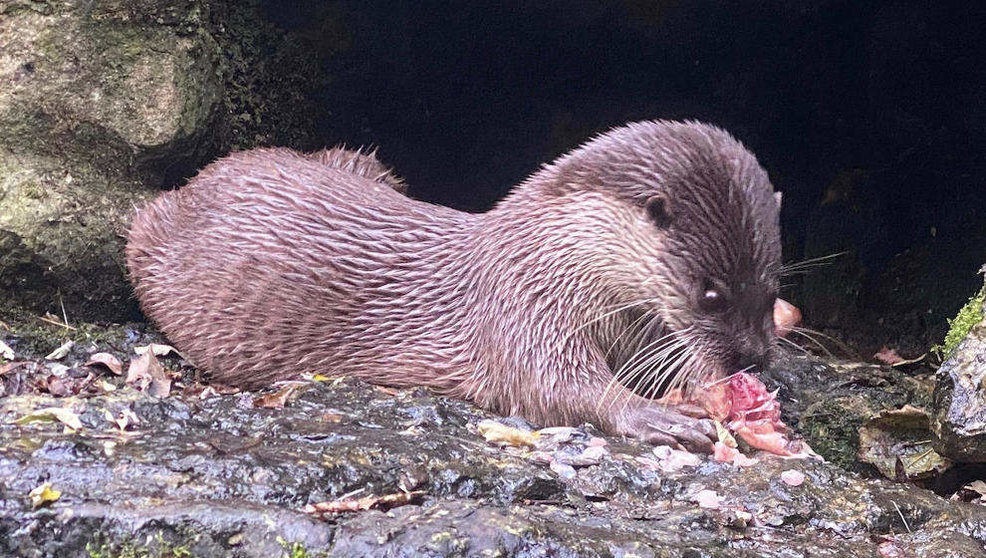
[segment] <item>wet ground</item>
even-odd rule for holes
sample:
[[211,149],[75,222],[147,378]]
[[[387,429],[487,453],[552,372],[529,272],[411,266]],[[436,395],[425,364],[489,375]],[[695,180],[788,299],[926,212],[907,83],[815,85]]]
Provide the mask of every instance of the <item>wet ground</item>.
[[[838,409],[921,402],[928,385],[895,369],[871,366],[834,367],[802,357],[791,359],[767,380],[780,388],[787,419],[830,461],[792,460],[756,453],[757,464],[740,468],[603,436],[590,427],[533,432],[523,420],[501,418],[423,390],[389,390],[345,378],[314,378],[251,394],[197,383],[194,371],[173,354],[159,356],[168,390],[126,379],[135,348],[162,339],[139,325],[108,328],[41,323],[2,331],[0,338],[16,353],[12,363],[0,361],[0,551],[2,556],[515,556],[986,556],[986,508],[948,500],[913,484],[867,478],[872,473],[831,440],[854,429],[853,414]],[[119,376],[105,363],[83,364],[99,351],[114,355],[122,365]],[[49,354],[71,337],[76,342],[63,356]]]

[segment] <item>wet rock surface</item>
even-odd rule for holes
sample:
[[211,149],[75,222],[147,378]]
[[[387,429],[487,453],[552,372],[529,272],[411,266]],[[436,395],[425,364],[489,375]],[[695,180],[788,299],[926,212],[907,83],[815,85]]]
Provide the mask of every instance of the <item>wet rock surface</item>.
[[935,436],[935,447],[941,453],[957,461],[968,462],[986,462],[986,321],[972,328],[939,369],[938,378],[932,406],[932,426]]
[[908,405],[922,409],[928,407],[934,387],[934,379],[926,365],[910,371],[874,364],[788,355],[763,375],[768,386],[778,390],[783,418],[804,436],[814,450],[832,463],[852,471],[870,473],[873,469],[859,460],[859,429],[882,412],[901,409]]
[[[306,382],[274,390],[291,389],[283,408],[257,407],[279,398],[195,389],[186,373],[168,398],[156,398],[122,384],[112,392],[55,397],[30,390],[0,398],[0,555],[25,556],[159,555],[168,556],[386,555],[731,556],[888,556],[980,556],[986,536],[986,508],[947,500],[914,486],[860,478],[826,462],[783,459],[758,453],[758,464],[742,468],[701,458],[696,463],[671,466],[666,454],[645,445],[604,438],[590,427],[532,432],[525,421],[492,416],[462,402],[439,397],[426,390],[389,390],[345,378]],[[306,505],[420,492],[420,496],[396,507],[376,506],[315,516],[302,512]],[[51,407],[71,409],[82,424],[75,431],[59,421],[15,422],[34,411]],[[529,442],[490,443],[489,424],[497,424]],[[60,494],[56,500],[33,503],[29,493],[46,483]],[[790,376],[782,392],[796,399],[809,397]],[[148,341],[147,335],[130,331],[116,346]],[[64,360],[82,359],[87,344],[81,342]],[[33,345],[4,337],[23,356]],[[805,402],[784,402],[798,415]]]

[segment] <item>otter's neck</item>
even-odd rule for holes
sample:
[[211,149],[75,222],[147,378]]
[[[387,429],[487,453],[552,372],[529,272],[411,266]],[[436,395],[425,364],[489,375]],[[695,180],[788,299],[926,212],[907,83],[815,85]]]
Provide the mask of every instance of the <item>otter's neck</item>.
[[590,361],[598,358],[597,332],[605,320],[599,320],[599,309],[612,307],[613,301],[600,278],[599,259],[593,257],[586,235],[568,208],[554,205],[551,199],[529,199],[530,193],[521,187],[488,213],[476,217],[479,223],[469,241],[468,258],[462,263],[468,271],[468,288],[462,290],[462,306],[470,310],[464,318],[471,334],[469,344],[474,366],[458,395],[477,399],[483,405],[506,405],[496,410],[507,414],[519,412],[511,402],[525,386],[574,381],[572,376],[585,373]]

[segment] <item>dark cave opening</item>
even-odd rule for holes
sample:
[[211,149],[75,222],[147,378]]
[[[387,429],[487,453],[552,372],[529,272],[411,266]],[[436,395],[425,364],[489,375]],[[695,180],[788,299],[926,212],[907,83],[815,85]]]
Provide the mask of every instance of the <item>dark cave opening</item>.
[[986,105],[982,100],[986,71],[982,33],[986,6],[970,3],[791,2],[782,4],[691,2],[600,2],[402,3],[304,1],[263,3],[266,18],[309,46],[327,78],[315,93],[315,128],[321,144],[378,145],[380,157],[408,181],[413,197],[472,211],[485,210],[534,169],[599,131],[636,119],[697,119],[723,126],[751,148],[784,195],[783,223],[786,261],[845,252],[831,264],[789,279],[786,295],[804,308],[808,325],[833,334],[865,352],[888,343],[915,352],[941,339],[950,317],[981,283],[976,273],[986,254]]

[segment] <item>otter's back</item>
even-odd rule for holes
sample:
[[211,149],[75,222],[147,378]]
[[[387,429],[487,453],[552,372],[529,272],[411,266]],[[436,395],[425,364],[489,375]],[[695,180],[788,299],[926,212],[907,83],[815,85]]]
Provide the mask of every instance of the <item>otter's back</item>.
[[[345,169],[336,155],[307,156],[287,149],[262,149],[234,154],[209,166],[181,189],[163,194],[138,212],[132,221],[126,252],[128,266],[143,310],[189,358],[221,381],[235,378],[238,384],[250,386],[305,372],[309,365],[323,370],[328,362],[343,355],[335,348],[345,345],[350,354],[373,350],[372,332],[360,335],[358,319],[382,297],[401,297],[431,270],[421,266],[422,257],[460,228],[468,227],[468,214],[412,200],[395,191],[398,181],[365,161]],[[397,279],[390,271],[403,268],[405,275]]]

